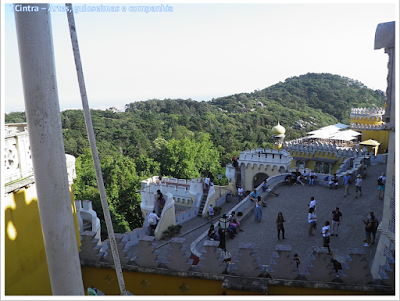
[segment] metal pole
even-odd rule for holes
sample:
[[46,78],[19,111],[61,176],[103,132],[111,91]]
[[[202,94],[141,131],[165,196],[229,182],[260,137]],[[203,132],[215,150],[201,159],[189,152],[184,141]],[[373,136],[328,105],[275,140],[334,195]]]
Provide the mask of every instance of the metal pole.
[[[22,12],[15,11],[16,28],[18,41],[25,106],[37,194],[39,211],[51,285],[53,295],[84,295],[84,291],[74,222],[71,207],[71,199],[68,181],[57,88],[50,13],[48,11],[48,4],[30,4],[30,7],[38,8],[38,11]],[[21,8],[29,6],[26,4],[15,4],[14,7]]]
[[85,121],[91,149],[100,196],[109,238],[112,255],[119,284],[121,295],[126,295],[127,293],[125,286],[118,250],[113,228],[106,195],[103,180],[99,158],[97,150],[95,137],[88,102],[84,79],[80,54],[75,24],[72,4],[66,2],[67,10],[67,15],[71,40],[74,56],[82,102],[84,111]]

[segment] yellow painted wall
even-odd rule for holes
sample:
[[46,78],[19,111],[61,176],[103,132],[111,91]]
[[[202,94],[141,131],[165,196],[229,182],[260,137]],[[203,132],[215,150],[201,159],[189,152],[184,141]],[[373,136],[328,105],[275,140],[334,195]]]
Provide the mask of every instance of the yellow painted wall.
[[353,291],[342,290],[324,289],[307,288],[297,287],[277,286],[269,285],[268,290],[268,295],[324,295],[372,295],[372,293],[367,294],[363,292]]
[[[5,265],[5,295],[51,295],[52,293],[42,232],[36,192],[36,186],[33,185],[28,188],[22,189],[15,193],[6,194],[4,197],[5,207]],[[73,194],[71,194],[71,201],[79,248],[81,244],[75,205]]]
[[270,165],[267,165],[266,168],[258,168],[258,165],[255,164],[253,169],[253,165],[249,164],[247,164],[245,174],[246,174],[245,181],[245,188],[244,186],[245,191],[252,191],[253,189],[253,179],[256,174],[260,173],[264,173],[271,177],[275,175],[279,174],[279,169],[276,165],[273,169]]
[[[336,154],[331,155],[331,154],[327,152],[315,153],[313,157],[311,153],[302,153],[293,151],[289,151],[291,156],[300,157],[304,158],[305,160],[307,159],[309,160],[305,162],[305,168],[307,169],[314,170],[315,168],[315,160],[312,160],[312,158],[321,158],[333,159],[337,159]],[[343,158],[339,157],[337,161],[333,163],[332,170],[332,174],[333,174],[338,170],[340,166],[343,162]],[[296,168],[296,162],[298,161],[293,160],[291,164],[291,169]]]
[[377,141],[382,144],[379,145],[378,153],[382,153],[388,148],[389,136],[389,131],[382,130],[380,131],[375,131],[369,130],[371,131],[362,131],[362,141],[369,140],[367,139],[372,139]]
[[35,185],[31,185],[28,189],[23,189],[16,193],[5,195],[7,203],[5,211],[5,295],[52,295],[42,232],[38,206],[37,202]]
[[[145,273],[127,271],[123,271],[125,286],[128,291],[135,295],[163,295],[168,296],[175,295],[179,296],[202,295],[255,295],[264,295],[266,294],[237,290],[221,289],[222,281],[218,280],[211,280],[164,275]],[[120,291],[115,270],[82,266],[82,274],[85,291],[87,294],[87,288],[94,286],[103,292],[107,295],[119,295]],[[327,289],[320,289],[282,286],[269,285],[267,295],[366,295],[362,292]]]
[[374,125],[379,125],[383,123],[381,117],[373,117],[369,118],[365,117],[351,117],[350,120],[350,124],[353,123],[363,124]]
[[[182,296],[187,295],[222,295],[224,291],[228,295],[257,295],[257,294],[245,291],[227,290],[221,288],[222,281],[193,278],[185,278],[181,277],[155,274],[123,271],[124,278],[126,289],[134,295],[178,295]],[[119,295],[120,293],[118,282],[115,270],[89,267],[82,266],[82,274],[85,291],[87,293],[87,288],[93,286],[99,289],[107,295]]]

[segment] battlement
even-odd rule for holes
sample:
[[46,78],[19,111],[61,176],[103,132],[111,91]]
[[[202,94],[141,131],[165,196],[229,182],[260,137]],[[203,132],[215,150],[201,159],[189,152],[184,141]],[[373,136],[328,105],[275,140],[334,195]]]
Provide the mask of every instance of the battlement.
[[338,156],[347,157],[359,157],[364,155],[364,152],[362,150],[352,149],[352,147],[340,146],[334,143],[316,142],[309,144],[302,144],[294,142],[285,142],[284,146],[285,150],[290,151],[299,151],[313,154],[317,152],[323,151],[327,152],[334,153]]
[[350,114],[350,118],[361,117],[383,117],[381,116],[385,113],[385,109],[383,108],[352,108]]
[[[170,274],[179,273],[179,277],[190,277],[196,273],[196,278],[206,278],[208,274],[213,279],[222,273],[233,276],[249,277],[255,286],[264,286],[262,280],[266,278],[270,285],[281,285],[287,282],[286,286],[293,286],[293,280],[297,279],[298,285],[305,287],[316,287],[357,291],[362,292],[372,292],[384,294],[394,294],[394,286],[385,285],[380,279],[374,279],[369,271],[365,251],[361,249],[348,248],[348,256],[341,262],[342,268],[336,272],[327,248],[323,247],[312,247],[309,254],[305,260],[305,268],[297,268],[294,259],[294,254],[292,245],[276,245],[275,250],[271,256],[269,262],[260,262],[254,244],[241,244],[234,255],[235,261],[230,263],[225,262],[220,249],[218,248],[219,242],[206,240],[203,245],[199,262],[195,264],[185,243],[186,238],[174,238],[169,241],[166,253],[158,250],[162,245],[156,243],[153,236],[140,236],[137,252],[133,252],[123,234],[116,237],[121,263],[125,272],[133,271],[148,272],[156,274]],[[82,251],[80,252],[81,264],[85,266],[91,266],[101,269],[113,264],[112,258],[109,254],[109,249],[106,241],[99,246],[93,232],[88,231],[82,234]]]
[[239,156],[239,163],[256,163],[275,164],[279,163],[280,164],[289,164],[292,160],[289,153],[284,150],[268,149],[258,148],[260,149],[254,149],[241,152]]
[[383,129],[383,124],[376,124],[378,125],[370,124],[372,125],[368,124],[351,123],[350,126],[351,129],[358,130],[370,130],[379,131]]

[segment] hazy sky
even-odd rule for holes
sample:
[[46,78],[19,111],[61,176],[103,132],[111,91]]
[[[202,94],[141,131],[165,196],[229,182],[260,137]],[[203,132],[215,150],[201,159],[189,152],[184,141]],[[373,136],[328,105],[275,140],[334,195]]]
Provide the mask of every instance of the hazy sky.
[[[397,20],[398,16],[397,0],[390,1],[349,1],[329,3],[325,1],[317,1],[311,4],[295,3],[221,4],[179,4],[171,2],[161,3],[173,7],[173,12],[129,12],[129,6],[162,4],[136,3],[132,2],[107,4],[88,1],[72,5],[110,5],[127,8],[126,12],[84,12],[74,13],[90,108],[117,105],[155,98],[189,98],[200,101],[265,88],[293,76],[298,76],[310,72],[335,74],[355,79],[374,89],[386,90],[386,81],[388,56],[382,50],[374,50],[374,37],[377,24]],[[14,16],[10,3],[2,3],[2,72],[2,101],[6,112],[24,110],[24,103]],[[66,12],[61,12],[51,13],[60,109],[82,108],[69,33]]]

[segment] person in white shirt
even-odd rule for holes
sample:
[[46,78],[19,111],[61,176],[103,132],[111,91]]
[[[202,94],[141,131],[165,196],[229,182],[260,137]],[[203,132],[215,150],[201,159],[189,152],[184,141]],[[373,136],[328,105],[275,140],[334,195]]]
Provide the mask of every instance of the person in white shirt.
[[204,182],[206,189],[208,189],[210,185],[210,178],[208,177],[206,177],[204,181]]
[[316,215],[313,207],[309,209],[308,218],[308,223],[310,224],[309,231],[309,236],[310,236],[314,237],[315,235],[313,233],[313,229],[316,229],[317,216]]
[[337,189],[338,185],[338,181],[339,182],[337,177],[336,174],[337,173],[335,173],[329,182],[330,189]]
[[151,230],[150,236],[154,235],[154,232],[156,228],[157,224],[160,219],[155,212],[155,210],[154,210],[149,214],[148,219],[148,220]]
[[323,244],[323,246],[328,248],[329,253],[331,253],[330,246],[329,248],[330,238],[330,222],[326,220],[324,228],[323,226],[322,228]]
[[356,193],[355,198],[357,198],[358,190],[360,193],[360,198],[362,195],[361,187],[362,185],[362,178],[361,174],[358,174],[355,182],[356,189]]
[[241,187],[239,187],[238,190],[238,202],[241,202],[243,200],[244,194],[244,189]]
[[304,181],[307,182],[308,178],[308,174],[306,170],[305,169],[301,175]]
[[316,211],[316,201],[314,197],[315,196],[312,196],[310,201],[309,208],[314,208],[315,213]]

